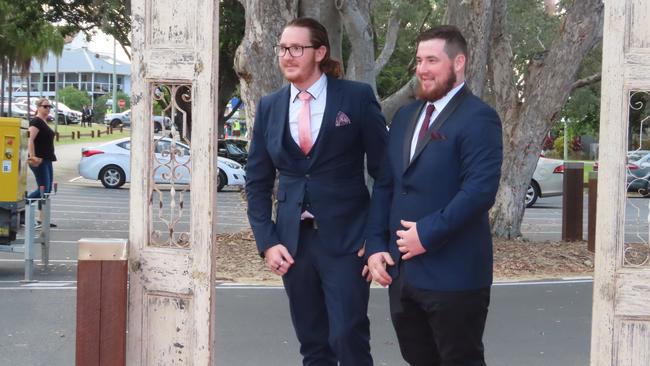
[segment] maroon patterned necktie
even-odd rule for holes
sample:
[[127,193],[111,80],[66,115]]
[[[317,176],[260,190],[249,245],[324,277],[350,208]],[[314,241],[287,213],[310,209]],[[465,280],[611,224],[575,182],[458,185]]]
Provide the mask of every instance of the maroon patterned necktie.
[[421,127],[419,133],[418,139],[418,143],[424,139],[427,135],[427,133],[429,129],[430,124],[430,120],[434,111],[435,111],[435,107],[433,103],[429,103],[427,106],[425,116]]

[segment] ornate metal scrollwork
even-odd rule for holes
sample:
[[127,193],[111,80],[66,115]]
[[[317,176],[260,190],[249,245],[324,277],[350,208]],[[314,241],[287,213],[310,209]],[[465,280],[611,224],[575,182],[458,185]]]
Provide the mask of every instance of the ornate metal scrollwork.
[[650,265],[650,201],[642,203],[641,198],[647,200],[650,196],[650,150],[643,147],[650,142],[647,136],[650,132],[650,105],[650,91],[630,91],[629,104],[630,110],[629,122],[630,126],[639,125],[637,142],[635,129],[630,128],[632,135],[632,145],[627,154],[626,175],[626,190],[632,194],[627,197],[626,215],[633,215],[633,222],[625,223],[634,225],[633,239],[628,240],[626,231],[623,253],[623,265],[629,267],[646,267]]
[[159,83],[151,86],[154,139],[151,153],[153,165],[152,174],[153,186],[150,197],[149,204],[153,212],[154,221],[151,225],[150,245],[158,247],[179,248],[186,248],[190,247],[189,217],[185,202],[188,198],[191,184],[191,165],[190,146],[191,118],[191,104],[192,100],[191,85],[183,84],[165,84]]

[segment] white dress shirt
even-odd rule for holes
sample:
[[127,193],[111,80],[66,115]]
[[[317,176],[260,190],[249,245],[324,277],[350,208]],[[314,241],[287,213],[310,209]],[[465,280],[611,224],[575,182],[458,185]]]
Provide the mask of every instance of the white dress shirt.
[[[464,84],[464,82],[454,88],[447,94],[443,97],[431,103],[436,107],[428,123],[427,128],[428,128],[446,106],[449,102],[457,93],[461,89]],[[420,130],[421,130],[425,116],[426,107],[432,102],[428,102],[424,107],[418,121],[417,126],[414,132],[411,143],[410,155],[410,159],[412,160],[415,152]]]
[[[318,80],[306,90],[313,98],[310,102],[310,122],[312,142],[314,145],[317,138],[321,127],[326,104],[327,88],[327,77],[323,73]],[[289,112],[289,126],[291,135],[294,141],[299,145],[298,119],[298,115],[303,103],[297,96],[301,91],[292,83],[290,89]]]

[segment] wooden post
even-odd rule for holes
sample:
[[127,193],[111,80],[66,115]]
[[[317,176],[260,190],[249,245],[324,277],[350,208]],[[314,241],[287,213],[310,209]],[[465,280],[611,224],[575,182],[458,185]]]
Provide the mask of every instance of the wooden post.
[[71,137],[73,141],[75,138],[75,134],[73,130],[71,133]]
[[57,131],[55,134],[56,141],[58,142],[59,140],[59,134]]
[[95,133],[94,135],[94,130],[91,130],[90,132],[91,138],[94,138],[95,136],[94,137]]
[[101,137],[101,130],[97,130],[97,136],[98,138]]
[[580,162],[564,162],[563,192],[562,229],[562,241],[581,241],[583,238],[582,232],[583,220],[583,166],[584,164]]
[[81,135],[80,137],[80,132],[78,129],[76,132],[77,139],[80,139]]
[[588,237],[587,242],[589,251],[595,252],[595,244],[596,224],[597,202],[597,172],[589,172],[588,191]]
[[126,349],[127,282],[127,258],[126,249],[129,242],[125,239],[82,239],[78,240],[79,250],[77,284],[76,362],[76,366],[125,365]]

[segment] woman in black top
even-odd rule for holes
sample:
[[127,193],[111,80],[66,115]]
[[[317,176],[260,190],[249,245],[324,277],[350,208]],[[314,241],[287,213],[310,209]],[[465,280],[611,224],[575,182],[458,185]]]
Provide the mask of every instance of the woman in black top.
[[41,198],[40,187],[44,187],[44,193],[51,193],[53,178],[53,169],[52,162],[57,160],[54,151],[54,131],[47,125],[46,121],[52,106],[47,98],[38,99],[36,116],[30,121],[29,126],[28,155],[28,163],[35,177],[37,184],[37,189],[29,194],[27,198]]

